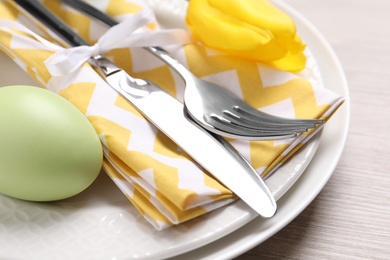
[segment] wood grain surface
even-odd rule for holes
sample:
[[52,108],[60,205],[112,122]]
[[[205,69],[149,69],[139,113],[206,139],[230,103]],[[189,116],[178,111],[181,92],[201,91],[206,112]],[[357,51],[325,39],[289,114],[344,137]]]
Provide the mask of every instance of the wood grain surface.
[[316,199],[293,221],[273,237],[237,258],[237,260],[266,259],[390,259],[390,113],[390,0],[284,0],[305,17],[323,34],[338,56],[343,67],[348,81],[351,105],[351,119],[349,135],[343,155],[331,179]]

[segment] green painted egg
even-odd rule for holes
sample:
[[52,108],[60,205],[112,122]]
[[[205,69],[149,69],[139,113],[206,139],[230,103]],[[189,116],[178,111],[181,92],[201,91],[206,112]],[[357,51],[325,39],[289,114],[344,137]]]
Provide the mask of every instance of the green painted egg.
[[0,87],[0,193],[20,199],[34,201],[50,201],[64,199],[76,195],[88,187],[96,178],[100,171],[103,157],[101,144],[96,132],[84,115],[68,101],[62,97],[45,89],[27,86]]

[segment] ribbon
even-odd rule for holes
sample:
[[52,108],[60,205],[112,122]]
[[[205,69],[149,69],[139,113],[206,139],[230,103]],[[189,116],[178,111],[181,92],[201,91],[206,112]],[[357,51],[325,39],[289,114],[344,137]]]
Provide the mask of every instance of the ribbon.
[[121,48],[151,46],[189,43],[191,41],[187,31],[180,29],[172,29],[153,31],[145,31],[145,25],[155,21],[155,17],[151,9],[144,9],[141,11],[131,15],[124,21],[112,27],[101,36],[95,45],[91,46],[81,46],[59,50],[49,58],[45,62],[46,67],[53,76],[62,76],[71,73],[80,67],[83,63],[87,61],[92,57],[105,53],[111,50]]
[[[13,30],[18,30],[29,35],[45,46],[45,48],[56,52],[46,60],[45,64],[51,75],[56,77],[66,75],[73,72],[78,69],[81,65],[92,57],[102,54],[114,49],[133,47],[158,46],[177,44],[183,44],[191,42],[191,38],[185,30],[179,29],[151,30],[144,27],[146,25],[156,20],[153,12],[149,7],[139,12],[131,15],[122,22],[112,27],[105,32],[93,46],[79,46],[65,49],[46,40],[28,28],[16,22],[0,19],[0,30],[9,32]],[[21,38],[29,39],[27,37],[20,35]]]
[[50,73],[54,76],[62,76],[73,72],[92,57],[105,53],[111,50],[120,48],[137,47],[152,46],[176,44],[182,44],[191,42],[189,35],[185,30],[179,29],[171,29],[155,31],[145,31],[144,26],[156,20],[153,11],[150,9],[144,9],[141,11],[131,15],[124,21],[112,27],[101,36],[95,45],[91,46],[79,46],[58,51],[45,61],[45,64]]
[[15,34],[14,33],[13,38],[16,38],[22,42],[24,42],[28,41],[30,45],[28,46],[34,46],[39,43],[44,46],[40,46],[40,48],[47,50],[56,51],[62,49],[61,47],[50,42],[31,30],[24,26],[16,22],[4,19],[0,19],[0,31],[8,32],[12,32],[12,30],[16,30],[24,33],[28,35],[37,41],[36,43],[31,39],[28,37],[23,35]]

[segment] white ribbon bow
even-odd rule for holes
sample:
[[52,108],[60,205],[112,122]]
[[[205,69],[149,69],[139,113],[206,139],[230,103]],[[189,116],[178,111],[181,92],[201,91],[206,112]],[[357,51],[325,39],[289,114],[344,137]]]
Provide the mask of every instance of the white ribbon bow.
[[45,64],[52,76],[62,76],[73,72],[92,57],[102,54],[114,49],[132,47],[157,46],[191,42],[189,35],[185,30],[176,29],[149,31],[141,31],[143,26],[156,20],[153,13],[150,9],[143,9],[143,10],[130,16],[130,17],[117,25],[112,27],[104,34],[101,37],[95,45],[91,46],[80,46],[66,49],[62,49],[58,51],[46,60]]

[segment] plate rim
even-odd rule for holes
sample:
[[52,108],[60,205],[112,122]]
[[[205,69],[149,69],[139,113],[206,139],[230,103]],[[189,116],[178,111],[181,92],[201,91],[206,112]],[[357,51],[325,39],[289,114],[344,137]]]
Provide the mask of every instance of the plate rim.
[[[256,222],[256,219],[254,220],[248,224],[246,225],[244,226],[246,226],[254,222],[255,220]],[[278,0],[273,0],[273,2],[281,2]],[[177,256],[181,256],[181,254],[179,253],[177,254],[175,255]],[[229,252],[229,255],[226,257],[230,258],[232,255],[231,256]],[[322,184],[325,185],[327,181],[327,180]],[[241,254],[242,253],[242,249],[241,251],[237,254]],[[280,230],[283,227],[285,226],[280,226]],[[203,247],[198,248],[201,250]],[[314,155],[314,159],[316,156],[317,155]],[[349,105],[348,103],[348,107],[349,109]],[[297,216],[299,213],[301,212],[297,213]],[[248,251],[246,250],[244,249],[244,251]],[[342,105],[344,106],[347,104]],[[235,232],[234,230],[233,234]],[[233,254],[234,256],[234,251]],[[304,208],[306,208],[305,206]],[[229,236],[228,234],[227,236]],[[221,239],[223,239],[222,237]],[[218,239],[217,241],[219,241]],[[190,248],[189,250],[191,250]],[[195,250],[197,250],[196,248]],[[341,157],[341,154],[340,155]],[[310,165],[309,166],[310,168]]]
[[[342,131],[339,135],[336,153],[334,153],[331,163],[324,176],[318,184],[316,189],[311,190],[311,192],[290,215],[281,222],[276,223],[274,228],[266,233],[259,233],[258,227],[265,223],[258,217],[253,220],[239,229],[207,245],[186,253],[177,256],[169,259],[175,259],[178,257],[188,259],[231,259],[240,255],[246,252],[260,244],[275,234],[286,226],[300,214],[316,197],[322,190],[331,177],[343,153],[347,140],[350,124],[350,100],[347,79],[341,64],[336,54],[331,46],[326,39],[314,25],[300,13],[282,0],[271,0],[279,7],[287,12],[296,21],[298,32],[304,28],[307,33],[311,34],[315,41],[320,43],[320,49],[324,50],[332,64],[333,71],[337,77],[341,87],[338,88],[345,100],[342,106],[338,110],[336,114],[339,117],[344,116]],[[322,137],[317,151],[308,167],[301,178],[292,186],[280,200],[283,205],[288,202],[289,194],[293,193],[304,180],[305,175],[309,174],[315,163],[320,157],[326,147],[325,142]],[[317,59],[321,70],[326,71],[322,59]],[[312,52],[315,56],[319,52],[311,48]],[[324,131],[326,134],[330,127],[325,126]],[[331,118],[327,124],[337,121]],[[324,80],[327,80],[325,75]]]

